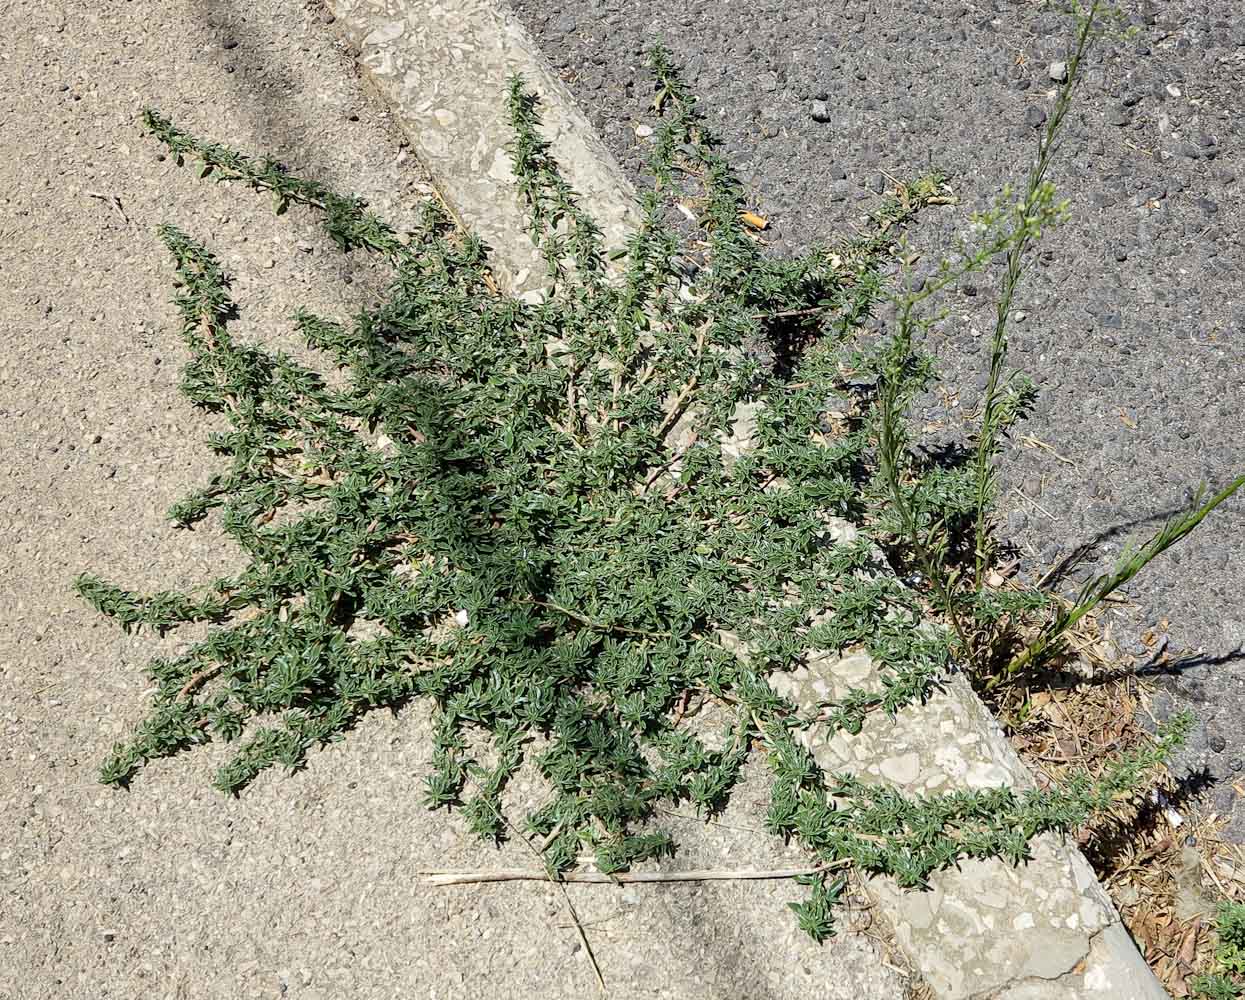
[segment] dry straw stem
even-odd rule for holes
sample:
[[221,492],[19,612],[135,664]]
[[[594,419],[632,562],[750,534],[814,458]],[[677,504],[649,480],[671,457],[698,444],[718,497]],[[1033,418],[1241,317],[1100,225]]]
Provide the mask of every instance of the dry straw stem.
[[443,886],[448,885],[516,881],[546,881],[587,884],[662,883],[703,881],[775,880],[820,874],[850,863],[845,859],[837,862],[808,867],[756,870],[709,869],[668,872],[621,872],[609,874],[596,872],[565,872],[554,874],[544,870],[509,869],[490,872],[419,871],[423,884]]
[[[559,889],[593,970],[600,990],[604,995],[609,992],[604,976],[578,913],[564,886],[559,885]],[[540,853],[514,824],[491,802],[487,796],[482,794],[480,800],[490,808],[501,822],[513,832],[519,842],[539,859],[543,860]],[[476,780],[468,773],[465,779],[479,791],[484,792]]]

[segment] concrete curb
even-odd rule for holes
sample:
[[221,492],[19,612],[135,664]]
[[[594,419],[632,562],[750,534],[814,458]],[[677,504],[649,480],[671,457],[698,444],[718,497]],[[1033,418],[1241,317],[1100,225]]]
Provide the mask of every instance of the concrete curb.
[[608,246],[620,245],[638,224],[635,192],[563,84],[539,56],[530,37],[510,12],[491,0],[453,0],[441,3],[409,0],[327,0],[342,34],[359,54],[359,63],[391,106],[447,204],[492,250],[491,260],[500,285],[517,294],[539,291],[546,284],[544,263],[526,234],[506,147],[510,139],[504,100],[508,80],[517,73],[542,100],[542,131],[555,147],[565,178],[591,210]]
[[[634,193],[603,144],[515,18],[492,0],[325,0],[365,70],[391,108],[453,211],[491,246],[499,282],[515,294],[538,293],[544,282],[543,268],[524,232],[505,149],[510,139],[502,99],[508,77],[520,73],[543,99],[545,134],[584,207],[601,222],[608,244],[620,245],[636,224]],[[938,996],[950,1000],[1159,1000],[1168,996],[1144,962],[1084,857],[1074,846],[1047,835],[1034,844],[1034,860],[1019,870],[998,861],[970,862],[936,876],[928,893],[901,892],[888,879],[871,879],[868,889],[896,931],[901,946]],[[912,793],[1034,782],[995,722],[963,678],[953,677],[928,704],[904,709],[891,727],[871,724],[856,738],[809,733],[809,746],[823,766],[891,782]],[[812,703],[833,693],[837,685],[867,686],[878,668],[865,656],[814,656],[807,667],[775,680],[782,694]]]

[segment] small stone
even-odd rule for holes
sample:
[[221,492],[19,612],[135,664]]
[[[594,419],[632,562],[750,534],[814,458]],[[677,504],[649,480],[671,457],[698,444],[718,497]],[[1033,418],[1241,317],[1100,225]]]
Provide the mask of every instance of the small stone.
[[1130,116],[1127,110],[1123,108],[1120,108],[1111,113],[1107,120],[1110,125],[1120,127],[1128,125],[1131,120]]
[[828,172],[831,179],[838,181],[844,180],[847,178],[847,174],[845,170],[842,166],[835,164],[830,167]]
[[264,261],[262,266],[266,269],[271,269],[275,267],[275,261],[271,258],[269,258]]
[[1128,252],[1122,247],[1117,247],[1114,252],[1114,257],[1117,262],[1125,262],[1128,258]]
[[892,782],[901,785],[912,784],[920,774],[920,759],[916,753],[911,752],[883,761],[880,765],[881,774]]
[[811,103],[810,114],[813,121],[820,123],[829,123],[831,119],[831,113],[828,103],[824,100],[815,100]]
[[1036,497],[1040,495],[1042,491],[1042,484],[1039,478],[1030,476],[1024,479],[1022,486],[1025,493],[1031,497]]
[[1214,731],[1209,734],[1208,739],[1208,744],[1211,750],[1216,753],[1222,753],[1226,748],[1226,739],[1221,733]]
[[654,131],[652,127],[646,124],[641,124],[634,129],[636,137],[642,139],[651,137]]
[[1182,96],[1182,92],[1180,88],[1174,84],[1168,84],[1165,88],[1166,93],[1173,98],[1178,98]]
[[227,39],[221,43],[224,50],[231,50],[237,47],[239,43],[236,39]]
[[827,195],[832,202],[836,202],[845,201],[852,192],[850,184],[844,180],[832,180],[828,186],[827,191]]
[[1039,127],[1046,123],[1047,119],[1047,114],[1043,109],[1037,106],[1030,106],[1026,112],[1025,119],[1027,125],[1035,128]]
[[112,929],[108,929],[101,932],[101,938],[106,943],[111,943],[117,939],[117,931]]
[[1050,80],[1060,83],[1066,82],[1068,78],[1068,68],[1066,62],[1062,61],[1055,61],[1050,64],[1048,69]]

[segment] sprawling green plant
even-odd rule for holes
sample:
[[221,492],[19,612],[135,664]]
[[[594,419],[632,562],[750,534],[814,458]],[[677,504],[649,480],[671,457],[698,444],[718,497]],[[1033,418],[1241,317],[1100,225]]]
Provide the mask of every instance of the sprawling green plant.
[[[157,690],[148,718],[103,764],[103,781],[124,785],[144,763],[218,738],[238,745],[215,784],[233,794],[274,763],[297,770],[313,748],[339,738],[367,711],[429,697],[436,705],[434,767],[424,786],[429,806],[460,806],[474,832],[500,841],[509,829],[500,794],[529,757],[550,787],[549,799],[524,818],[553,872],[571,867],[586,848],[606,872],[673,851],[672,839],[652,823],[656,805],[687,800],[708,814],[722,807],[750,754],[762,747],[774,777],[769,829],[799,839],[829,864],[894,874],[903,886],[923,886],[930,873],[963,857],[1023,859],[1035,834],[1075,828],[1159,763],[1188,726],[1183,716],[1150,749],[1122,760],[1104,778],[1043,792],[1000,789],[913,798],[842,774],[827,779],[796,737],[811,724],[858,731],[869,719],[925,697],[949,664],[949,637],[924,625],[923,598],[876,568],[873,538],[836,542],[829,519],[865,520],[887,474],[849,381],[864,361],[851,337],[882,289],[881,270],[902,227],[943,189],[935,176],[908,185],[882,207],[865,237],[784,262],[767,257],[740,219],[744,197],[690,96],[659,48],[652,55],[660,117],[639,231],[614,255],[559,173],[540,131],[537,101],[516,79],[509,90],[513,165],[534,238],[548,264],[552,290],[537,304],[495,294],[484,248],[430,202],[415,233],[400,234],[354,199],[186,133],[152,111],[143,123],[181,162],[197,160],[201,177],[241,181],[272,193],[279,213],[296,204],[314,209],[341,250],[374,252],[394,267],[385,301],[345,323],[301,312],[294,320],[309,345],[346,377],[331,382],[289,357],[234,340],[227,276],[208,249],[169,225],[159,231],[176,264],[184,337],[190,353],[182,390],[224,426],[210,438],[224,467],[169,513],[183,528],[213,514],[249,559],[244,570],[190,593],[136,594],[86,574],[77,581],[81,595],[128,630],[206,622],[215,627],[184,654],[148,666]],[[812,649],[864,648],[884,665],[884,681],[808,718],[775,694],[766,675],[794,667]],[[697,241],[670,228],[664,210],[679,191],[677,177],[696,176]],[[814,936],[826,936],[838,885],[818,876],[798,920]],[[720,740],[704,741],[689,728],[685,705],[716,700],[730,715]],[[826,422],[830,404],[853,416],[844,428]],[[783,348],[781,364],[762,361],[764,343]]]
[[1210,1000],[1235,1000],[1245,994],[1245,903],[1224,902],[1220,906],[1216,923],[1216,930],[1219,940],[1215,951],[1214,968],[1210,973],[1196,977],[1191,983],[1195,996]]

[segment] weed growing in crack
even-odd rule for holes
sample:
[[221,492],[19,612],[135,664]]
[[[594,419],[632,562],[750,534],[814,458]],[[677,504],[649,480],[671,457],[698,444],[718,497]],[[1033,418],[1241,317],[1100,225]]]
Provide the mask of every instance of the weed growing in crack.
[[[945,562],[919,489],[907,487],[901,407],[931,371],[904,342],[862,355],[851,335],[882,291],[881,271],[904,227],[944,191],[940,177],[918,179],[885,203],[862,238],[784,262],[767,258],[741,221],[742,192],[664,51],[652,52],[659,118],[640,228],[614,255],[561,176],[540,131],[538,100],[514,80],[508,96],[518,188],[553,281],[549,295],[534,305],[495,293],[483,247],[429,203],[417,232],[401,235],[355,199],[188,134],[152,111],[145,127],[203,178],[238,180],[272,193],[278,214],[297,204],[316,211],[341,250],[375,252],[394,268],[388,298],[348,323],[300,312],[294,320],[309,345],[346,375],[340,389],[288,357],[234,341],[228,279],[213,253],[171,225],[159,231],[174,260],[188,362],[182,391],[226,426],[210,438],[226,467],[169,513],[182,528],[213,514],[250,559],[245,569],[190,593],[137,594],[84,574],[79,593],[126,629],[208,622],[216,628],[182,655],[148,665],[156,693],[147,720],[102,765],[103,781],[125,785],[145,763],[219,738],[238,747],[215,777],[218,789],[235,794],[271,765],[298,770],[312,749],[342,737],[366,712],[426,697],[435,703],[434,765],[423,790],[428,806],[459,808],[478,836],[501,841],[512,827],[501,801],[507,782],[530,756],[550,789],[548,800],[521,819],[553,873],[573,866],[586,849],[605,873],[674,852],[674,841],[654,823],[654,809],[687,800],[706,815],[721,810],[750,754],[762,748],[774,777],[768,829],[799,840],[829,865],[894,875],[906,887],[967,856],[1023,860],[1034,835],[1078,828],[1091,813],[1138,785],[1183,737],[1190,719],[1178,716],[1151,748],[1120,759],[1105,776],[1043,791],[992,790],[920,796],[822,771],[796,737],[811,725],[855,731],[926,697],[950,665],[955,638],[926,622],[924,598],[878,568],[875,544],[896,523],[931,569]],[[766,677],[798,666],[808,650],[864,649],[884,666],[880,688],[855,691],[810,719],[776,694]],[[699,179],[697,240],[682,237],[663,221],[676,171]],[[826,423],[829,404],[853,411],[851,372],[879,372],[879,419]],[[842,886],[819,875],[796,917],[818,939],[832,932],[832,904]],[[692,698],[718,703],[728,716],[715,749],[689,728],[683,708]],[[766,340],[794,346],[778,365],[763,364],[749,348]],[[835,518],[876,524],[856,541],[836,541]],[[1053,205],[1045,187],[1033,207],[1042,225]],[[945,482],[925,484],[928,496],[953,497]]]
[[[1102,20],[1116,12],[1097,0],[1084,7],[1074,0],[1072,10],[1076,30],[1066,72],[1020,198],[1011,204],[1007,191],[994,210],[974,218],[982,240],[955,260],[944,259],[937,274],[918,290],[910,286],[894,295],[898,329],[878,358],[878,390],[873,416],[888,509],[879,524],[897,543],[899,562],[915,565],[928,584],[933,602],[955,631],[955,659],[971,666],[988,691],[1049,660],[1060,648],[1060,637],[1158,556],[1194,530],[1210,512],[1245,485],[1245,474],[1234,479],[1203,503],[1206,486],[1199,487],[1190,510],[1172,519],[1142,545],[1127,549],[1113,570],[1087,582],[1070,606],[1059,604],[1038,591],[1002,593],[984,588],[984,575],[998,553],[989,522],[998,492],[995,464],[1010,428],[1025,415],[1035,396],[1034,383],[1022,372],[1008,368],[1008,323],[1016,290],[1024,273],[1025,256],[1046,229],[1063,219],[1067,204],[1056,201],[1054,186],[1046,179],[1088,52],[1105,29]],[[1005,257],[981,414],[970,461],[931,473],[918,470],[909,442],[906,414],[910,401],[933,377],[933,360],[919,352],[918,341],[931,322],[919,308],[952,283],[981,270],[999,254]],[[1054,611],[1021,649],[999,656],[1007,646],[999,627],[1005,618],[1021,619],[1053,606]]]

